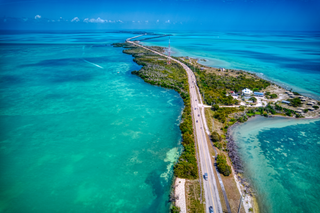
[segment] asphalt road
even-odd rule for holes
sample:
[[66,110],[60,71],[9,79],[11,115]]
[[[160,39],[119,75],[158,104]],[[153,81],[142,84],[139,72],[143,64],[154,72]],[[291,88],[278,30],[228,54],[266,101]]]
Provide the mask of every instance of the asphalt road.
[[[209,152],[206,134],[207,127],[204,115],[203,108],[198,105],[203,106],[202,100],[197,86],[196,81],[194,74],[190,68],[181,62],[175,59],[171,58],[171,60],[176,62],[180,64],[186,71],[188,76],[188,80],[190,93],[191,104],[193,116],[193,122],[196,135],[196,140],[198,145],[201,171],[203,176],[206,172],[208,175],[208,180],[203,180],[203,185],[205,194],[206,210],[209,213],[209,207],[212,206],[215,213],[222,213],[221,201],[218,192],[217,183],[214,175],[214,171],[211,159],[211,156]],[[168,56],[133,42],[128,38],[126,42],[139,46],[155,53],[164,57],[168,58]]]

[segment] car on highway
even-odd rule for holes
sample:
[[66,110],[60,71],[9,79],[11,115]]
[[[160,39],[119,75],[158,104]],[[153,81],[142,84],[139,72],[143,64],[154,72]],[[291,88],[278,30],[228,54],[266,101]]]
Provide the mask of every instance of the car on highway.
[[198,120],[195,121],[198,123]]
[[198,114],[198,117],[200,117],[200,114]]
[[211,205],[209,208],[209,213],[214,213],[213,208]]
[[204,179],[207,180],[208,180],[208,174],[206,172],[204,175]]

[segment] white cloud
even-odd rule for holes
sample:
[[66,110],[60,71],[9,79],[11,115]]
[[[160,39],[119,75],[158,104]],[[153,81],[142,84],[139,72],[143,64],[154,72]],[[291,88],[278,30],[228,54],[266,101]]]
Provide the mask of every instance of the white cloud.
[[118,21],[118,22],[123,23],[123,21],[119,20]]
[[131,21],[134,23],[136,21]]
[[107,21],[105,20],[104,20],[99,17],[94,21],[97,23],[103,23]]
[[71,21],[72,22],[79,22],[80,21],[78,17],[74,17]]
[[42,17],[40,15],[36,15],[35,18],[36,19],[40,19]]
[[168,20],[164,23],[170,23],[170,20]]
[[157,24],[159,21],[160,20],[157,20]]
[[[108,20],[101,19],[99,16],[97,19],[91,18],[92,19],[86,18],[82,21],[88,23],[90,22],[91,23],[103,23],[108,22]],[[111,21],[112,20],[109,21],[110,23]]]
[[148,23],[148,20],[144,21],[147,23]]

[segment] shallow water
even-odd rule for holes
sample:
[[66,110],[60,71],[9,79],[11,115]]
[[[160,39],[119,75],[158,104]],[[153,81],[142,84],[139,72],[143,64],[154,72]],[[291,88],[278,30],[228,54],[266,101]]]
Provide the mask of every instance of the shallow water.
[[[320,121],[276,118],[268,119],[260,117],[239,126],[234,130],[235,138],[240,148],[240,153],[245,165],[245,174],[257,192],[258,199],[262,212],[317,212],[320,208],[319,195],[320,187],[319,183],[320,169]],[[300,93],[320,100],[320,36],[319,32],[250,32],[172,31],[170,39],[173,56],[187,56],[207,60],[198,62],[210,66],[245,70],[254,72],[263,77],[276,82],[286,88],[291,88]],[[142,41],[143,44],[150,45],[168,46],[168,37]]]
[[239,147],[239,153],[244,165],[244,174],[256,191],[257,197],[260,207],[262,213],[267,212],[317,212],[320,208],[320,187],[319,183],[320,179],[320,120],[303,120],[280,118],[265,118],[260,116],[243,124],[236,126],[233,130],[233,136]]
[[179,125],[183,104],[182,100],[176,92],[147,84],[138,77],[131,75],[131,71],[141,69],[132,60],[131,56],[122,53],[122,49],[110,47],[110,43],[122,41],[134,35],[128,34],[84,33],[80,33],[5,34],[1,35],[0,55],[1,70],[0,77],[1,84],[0,137],[1,174],[0,179],[0,212],[164,212],[168,212],[169,205],[168,200],[172,175],[172,167],[181,150]]
[[[172,53],[175,56],[188,56],[196,58],[206,59],[206,62],[198,61],[208,66],[229,68],[245,70],[254,72],[263,77],[276,82],[281,85],[287,88],[293,88],[293,90],[320,100],[320,40],[320,36],[319,32],[236,32],[192,31],[173,31],[169,32],[162,32],[167,34],[170,33],[174,36],[170,37]],[[148,45],[168,46],[168,37],[159,38],[143,41],[142,43]]]

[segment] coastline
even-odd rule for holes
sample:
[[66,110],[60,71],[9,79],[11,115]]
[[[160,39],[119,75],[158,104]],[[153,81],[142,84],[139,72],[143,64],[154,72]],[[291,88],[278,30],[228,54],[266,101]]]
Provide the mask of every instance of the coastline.
[[[242,162],[240,157],[237,152],[237,145],[236,145],[232,135],[232,130],[241,122],[236,122],[229,126],[228,126],[226,134],[227,146],[229,151],[227,152],[230,159],[232,163],[232,168],[234,172],[234,179],[236,183],[240,185],[239,191],[245,191],[248,195],[243,202],[243,203],[246,208],[246,212],[248,208],[249,208],[255,212],[259,212],[259,208],[258,205],[257,200],[254,195],[254,189],[251,188],[250,183],[246,182],[246,179],[242,177],[241,176],[243,166],[243,162]],[[266,117],[274,117],[291,118],[291,119],[294,117],[289,117],[281,115],[269,115]],[[318,116],[311,117],[299,118],[305,120],[315,119],[320,117],[320,115],[316,115]],[[252,116],[242,122],[241,123],[250,121],[256,116]],[[150,49],[155,48],[159,51],[159,49],[163,51],[164,48],[158,47],[149,47]],[[159,85],[157,86],[162,86],[166,88],[174,89],[178,92],[175,88],[163,86],[164,85]],[[134,74],[138,75],[138,71],[135,71],[131,73]],[[151,83],[147,81],[142,77],[140,76],[145,82],[149,83]],[[250,203],[250,205],[245,205],[245,201]],[[134,61],[139,64],[136,60],[136,58],[134,58]],[[179,61],[183,62],[179,57]],[[260,78],[262,77],[258,76],[256,77]],[[243,71],[241,70],[241,72],[245,72]],[[285,88],[280,87],[283,89]],[[186,109],[186,104],[185,107]]]
[[[190,95],[189,86],[187,74],[181,65],[173,62],[168,66],[165,58],[157,55],[143,48],[134,46],[128,43],[113,43],[113,47],[120,47],[124,48],[123,53],[128,54],[133,56],[133,61],[139,65],[143,65],[139,71],[132,71],[131,74],[136,75],[149,84],[175,90],[180,96],[184,103],[184,108],[181,116],[180,129],[182,137],[180,142],[184,148],[178,160],[173,168],[174,175],[173,178],[173,184],[179,177],[179,181],[186,178],[189,182],[193,180],[197,182],[192,186],[200,189],[200,182],[196,180],[201,177],[198,168],[196,156],[196,150],[192,123]],[[187,196],[188,203],[187,209],[195,206],[196,211],[203,211],[203,204],[201,200],[201,195]],[[179,209],[181,201],[175,196],[177,193],[175,184],[171,189],[169,201],[172,202],[172,210]],[[150,67],[154,67],[155,63],[158,68],[162,66],[161,71],[159,74],[154,70],[149,70]],[[163,48],[155,46],[152,46],[148,48],[160,52],[164,52]],[[162,73],[166,66],[169,69],[168,75]],[[178,72],[178,76],[174,76],[173,72],[169,70],[174,68],[174,72]],[[182,210],[185,206],[181,206]],[[154,76],[158,76],[155,79]]]

